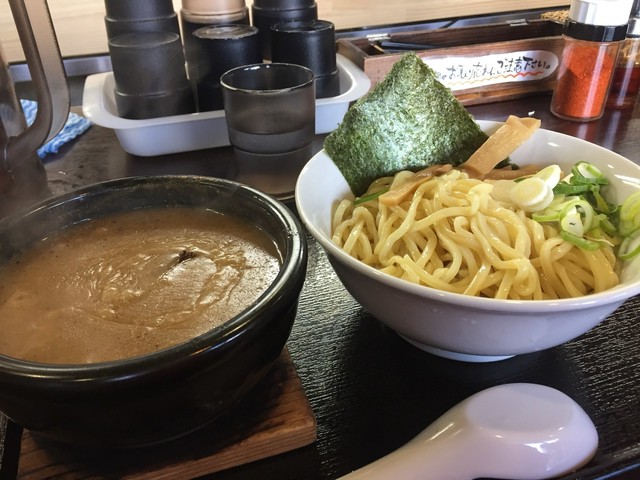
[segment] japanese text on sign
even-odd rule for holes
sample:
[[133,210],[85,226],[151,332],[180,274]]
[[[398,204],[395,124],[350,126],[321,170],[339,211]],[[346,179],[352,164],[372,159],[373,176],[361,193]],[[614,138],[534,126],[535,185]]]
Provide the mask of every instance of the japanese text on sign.
[[435,71],[439,80],[453,91],[509,82],[520,82],[540,80],[552,75],[558,67],[558,58],[554,53],[542,50],[511,52],[472,57],[422,58]]

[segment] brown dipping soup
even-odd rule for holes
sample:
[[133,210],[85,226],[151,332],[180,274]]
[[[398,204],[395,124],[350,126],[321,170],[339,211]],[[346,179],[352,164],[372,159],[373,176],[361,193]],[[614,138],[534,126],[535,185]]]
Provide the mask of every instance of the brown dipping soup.
[[167,208],[132,211],[113,215],[71,227],[31,248],[0,269],[0,354],[31,361],[49,363],[94,363],[137,356],[178,344],[206,332],[230,319],[248,307],[267,289],[279,273],[282,260],[274,243],[266,233],[242,219],[196,208]]

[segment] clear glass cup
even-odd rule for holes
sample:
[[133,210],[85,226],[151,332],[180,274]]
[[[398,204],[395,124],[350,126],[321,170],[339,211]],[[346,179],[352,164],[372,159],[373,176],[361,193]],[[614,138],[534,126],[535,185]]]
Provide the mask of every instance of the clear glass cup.
[[222,90],[225,115],[231,145],[240,150],[256,154],[278,154],[297,150],[311,143],[315,134],[315,84],[313,72],[308,68],[298,65],[283,63],[262,63],[238,67],[224,73],[221,77],[220,83]]
[[263,63],[238,67],[222,74],[220,83],[230,143],[234,148],[237,170],[236,180],[259,189],[281,200],[291,199],[299,172],[312,155],[312,143],[315,137],[315,119],[316,107],[315,78],[311,70],[303,66],[285,63]]

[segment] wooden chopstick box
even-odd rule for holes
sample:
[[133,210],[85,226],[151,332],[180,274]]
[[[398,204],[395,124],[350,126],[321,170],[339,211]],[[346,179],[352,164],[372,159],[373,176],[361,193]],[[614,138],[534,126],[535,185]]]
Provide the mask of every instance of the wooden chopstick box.
[[372,87],[384,77],[401,55],[409,49],[414,50],[438,75],[440,81],[450,88],[461,103],[467,105],[486,103],[524,97],[535,93],[552,91],[563,47],[562,24],[548,20],[531,20],[522,22],[400,32],[386,35],[338,39],[337,44],[338,52],[351,60],[362,69],[372,81]]

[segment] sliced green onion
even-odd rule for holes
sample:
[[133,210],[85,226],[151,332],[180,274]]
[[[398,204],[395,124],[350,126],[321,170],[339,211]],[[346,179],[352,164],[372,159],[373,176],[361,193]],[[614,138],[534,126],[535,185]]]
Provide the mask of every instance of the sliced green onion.
[[552,209],[560,212],[566,203],[572,201],[576,201],[580,199],[580,196],[568,196],[560,194],[561,195],[554,195],[554,199],[550,205],[549,205],[548,209]]
[[529,177],[526,181],[514,186],[509,193],[510,199],[522,209],[529,212],[536,212],[544,210],[553,202],[554,198],[553,190],[543,179],[536,177]]
[[585,231],[580,214],[575,206],[562,214],[560,220],[560,225],[563,231],[570,233],[575,236],[580,237],[584,235]]
[[544,168],[536,173],[534,176],[541,179],[551,188],[555,187],[560,181],[561,169],[557,164],[553,164]]
[[594,217],[594,224],[591,230],[594,228],[598,228],[608,235],[614,235],[618,232],[615,226],[611,221],[605,214],[601,213]]
[[566,197],[563,195],[556,195],[550,205],[545,209],[532,214],[532,219],[541,222],[560,221],[562,217],[566,215],[571,208],[577,204],[577,202],[581,201],[581,197],[577,196],[572,196]]
[[377,192],[375,192],[371,194],[360,197],[355,198],[353,202],[354,206],[359,204],[368,202],[376,199],[389,190],[389,188],[385,188]]
[[594,165],[584,161],[582,161],[575,164],[572,170],[573,175],[572,182],[580,183],[599,184],[606,184],[608,183],[606,178],[598,168]]
[[584,235],[586,239],[598,242],[601,246],[606,245],[612,247],[614,247],[617,243],[613,241],[610,237],[606,236],[606,235],[602,229],[597,227],[589,231],[588,235]]
[[563,194],[568,195],[572,195],[581,194],[588,191],[589,189],[588,185],[577,185],[565,182],[561,182],[556,185],[553,189],[554,194],[557,195]]
[[561,205],[560,216],[561,218],[572,212],[575,208],[577,204],[581,201],[581,197],[575,197],[575,198],[566,202]]
[[600,243],[596,241],[586,239],[580,236],[576,236],[564,230],[560,232],[560,237],[564,240],[578,247],[586,250],[593,251],[600,249]]
[[640,229],[636,230],[626,237],[625,237],[620,245],[618,252],[618,258],[624,260],[628,260],[633,258],[640,253]]
[[548,222],[559,221],[560,217],[560,211],[550,211],[547,207],[547,209],[532,214],[532,219],[537,222],[542,223]]
[[595,214],[594,210],[590,203],[585,200],[579,200],[575,205],[579,212],[581,216],[585,232],[590,230],[593,226]]
[[598,190],[594,191],[592,191],[595,201],[596,205],[595,206],[596,210],[606,214],[610,213],[611,209],[609,205],[604,199],[600,193],[598,188]]
[[637,229],[633,223],[634,222],[628,221],[622,221],[622,219],[619,223],[618,227],[618,231],[621,236],[626,237],[632,234]]
[[620,219],[624,221],[635,221],[640,215],[640,191],[636,191],[627,198],[622,204],[620,211]]
[[[556,222],[560,229],[560,236],[566,241],[583,249],[596,250],[604,245],[615,246],[619,244],[618,258],[625,260],[640,255],[640,191],[633,193],[621,205],[611,204],[606,201],[600,190],[603,185],[607,185],[608,181],[600,169],[591,163],[582,161],[575,164],[567,176],[553,188],[554,199],[542,210],[533,212],[530,217],[537,222]],[[539,178],[545,179],[552,176],[544,172]]]
[[530,177],[517,184],[510,190],[509,195],[512,201],[517,204],[519,208],[532,212],[544,209],[553,201],[553,193],[547,184],[544,179],[536,177]]

